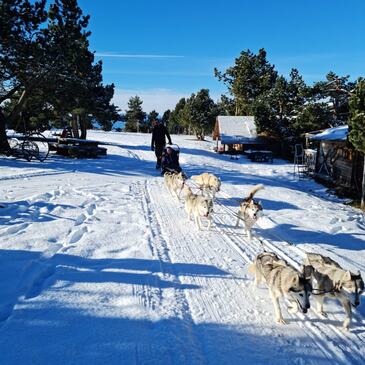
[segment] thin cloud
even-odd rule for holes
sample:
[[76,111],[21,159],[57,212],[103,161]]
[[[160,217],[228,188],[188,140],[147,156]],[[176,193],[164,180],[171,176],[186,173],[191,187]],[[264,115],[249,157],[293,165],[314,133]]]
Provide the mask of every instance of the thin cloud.
[[121,54],[117,53],[101,52],[97,52],[96,51],[95,56],[100,57],[122,58],[132,58],[153,59],[174,58],[184,58],[184,56],[180,55],[175,55],[155,54]]
[[214,71],[210,72],[202,72],[196,71],[198,72],[190,71],[152,71],[148,70],[146,71],[130,70],[132,71],[126,70],[110,70],[108,71],[104,71],[105,74],[126,75],[140,75],[167,76],[175,76],[190,77],[188,76],[195,77],[201,77],[212,76]]

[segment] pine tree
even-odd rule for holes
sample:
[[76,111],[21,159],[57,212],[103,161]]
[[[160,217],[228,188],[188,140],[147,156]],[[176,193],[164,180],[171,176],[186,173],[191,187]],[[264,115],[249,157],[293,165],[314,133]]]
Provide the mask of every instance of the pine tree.
[[208,89],[202,89],[195,95],[193,94],[189,99],[185,107],[189,105],[190,118],[190,122],[196,136],[198,140],[204,140],[205,134],[211,133],[214,126],[215,120],[218,114],[218,109],[213,100],[210,98]]
[[349,76],[340,76],[331,71],[326,76],[326,80],[315,83],[312,89],[312,95],[315,95],[317,99],[329,99],[328,105],[333,115],[331,123],[332,126],[343,125],[348,120],[350,111],[349,106],[349,100],[351,91],[355,87],[354,83],[349,81]]
[[163,114],[161,118],[161,121],[168,129],[169,125],[169,121],[171,114],[171,110],[169,109],[167,109]]
[[219,111],[219,115],[222,115],[231,116],[235,115],[235,100],[228,97],[225,95],[221,95],[221,97],[217,104],[218,109]]
[[[351,97],[349,102],[350,108],[349,131],[349,140],[357,150],[364,154],[365,154],[365,79],[360,78],[357,83],[354,91]],[[365,156],[364,158],[363,179],[362,188],[361,207],[364,208],[365,204]]]
[[296,116],[296,118],[291,121],[291,128],[295,136],[299,136],[304,133],[312,131],[319,130],[331,127],[331,124],[333,117],[332,113],[327,103],[313,102],[315,103],[309,101],[301,107]]
[[235,115],[250,115],[252,112],[252,107],[255,99],[259,96],[269,91],[274,85],[277,77],[277,73],[274,68],[266,59],[266,52],[264,49],[260,49],[257,55],[252,53],[250,50],[242,51],[239,57],[235,59],[235,65],[229,68],[223,73],[214,68],[215,76],[226,84],[231,95],[234,96],[236,106]]
[[[9,147],[6,136],[6,124],[8,119],[18,114],[26,98],[24,90],[34,88],[37,84],[42,75],[48,71],[43,68],[42,36],[40,30],[41,24],[45,21],[47,16],[45,8],[46,0],[35,1],[21,0],[3,0],[0,4],[0,150],[7,150]],[[14,96],[17,93],[19,93],[18,103],[14,105],[14,110],[12,110],[10,115],[5,115],[1,106],[4,101]]]
[[151,132],[153,127],[153,121],[157,120],[159,115],[159,113],[154,110],[153,110],[147,115],[147,119],[145,125],[145,126],[141,131],[146,133],[147,132]]
[[143,101],[137,96],[130,98],[128,104],[128,109],[126,110],[125,117],[126,122],[125,126],[125,130],[131,132],[139,132],[140,130],[140,126],[143,125],[146,115],[142,108]]
[[167,125],[168,128],[170,133],[172,133],[179,134],[183,132],[184,126],[183,120],[182,116],[183,110],[186,104],[186,100],[185,98],[181,98],[176,105],[174,110],[170,113],[169,118]]
[[0,107],[0,148],[7,148],[5,128],[7,124],[15,127],[27,123],[27,129],[43,127],[46,117],[57,124],[67,119],[70,112],[73,114],[73,123],[76,133],[81,127],[81,137],[86,138],[86,129],[89,125],[91,118],[98,119],[107,129],[113,120],[119,118],[117,109],[111,102],[114,92],[114,85],[102,85],[102,62],[94,63],[94,55],[89,49],[88,37],[91,35],[87,28],[90,16],[84,16],[76,0],[55,0],[46,11],[46,0],[34,1],[22,0],[5,0],[0,3],[0,22],[1,26],[0,39],[0,105],[4,106],[7,99],[5,115],[4,109]]
[[[305,131],[314,130],[312,129],[306,129],[309,125],[302,125],[304,115],[308,115],[308,111],[313,111],[313,109],[307,109],[305,114],[302,109],[306,107],[308,88],[296,69],[292,69],[288,80],[282,76],[278,76],[273,87],[268,91],[258,96],[253,103],[253,110],[258,131],[267,133],[278,138],[297,138]],[[298,118],[299,113],[303,113],[302,118]]]

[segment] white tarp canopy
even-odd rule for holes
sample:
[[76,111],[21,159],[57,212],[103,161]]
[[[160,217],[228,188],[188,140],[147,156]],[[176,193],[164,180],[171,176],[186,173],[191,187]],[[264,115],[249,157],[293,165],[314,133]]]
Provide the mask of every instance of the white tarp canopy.
[[219,129],[219,133],[220,139],[222,144],[237,144],[250,143],[254,142],[257,138],[256,128],[253,116],[218,116],[217,118]]
[[327,129],[320,133],[313,136],[309,137],[310,140],[317,140],[338,141],[346,141],[348,133],[348,126],[346,125],[344,126],[343,126],[332,128]]

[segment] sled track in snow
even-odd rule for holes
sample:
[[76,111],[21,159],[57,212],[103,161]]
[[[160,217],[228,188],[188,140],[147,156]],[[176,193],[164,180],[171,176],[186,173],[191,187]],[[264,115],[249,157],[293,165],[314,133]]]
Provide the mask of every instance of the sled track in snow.
[[[344,333],[342,329],[338,327],[344,318],[344,312],[341,310],[339,314],[330,314],[331,320],[322,318],[313,311],[311,311],[311,318],[306,317],[300,313],[293,315],[287,314],[291,318],[299,318],[302,320],[298,324],[304,331],[309,332],[317,345],[332,363],[341,364],[362,364],[365,356],[364,346],[365,342],[365,325],[363,319],[354,313],[353,320],[352,332],[348,333]],[[225,243],[239,255],[243,266],[252,261],[256,255],[264,250],[276,253],[279,256],[298,269],[306,255],[305,251],[283,240],[278,239],[266,238],[254,234],[251,242],[244,236],[242,227],[238,229],[234,226],[237,219],[237,214],[232,209],[221,203],[216,199],[213,218],[214,223],[213,230],[216,230],[221,236]],[[170,215],[176,215],[176,210],[171,210]],[[335,320],[338,324],[334,325],[329,322]],[[224,198],[231,198],[228,194],[224,194]],[[192,221],[191,223],[192,229],[195,229]],[[195,235],[200,235],[203,233],[200,232]],[[341,343],[336,339],[340,338]],[[180,232],[176,234],[180,237]]]
[[[303,329],[312,333],[315,338],[317,344],[327,356],[330,360],[337,356],[341,359],[339,363],[363,364],[364,353],[363,348],[365,340],[361,334],[365,328],[359,328],[359,323],[354,323],[353,326],[354,333],[345,333],[335,325],[328,323],[321,324],[313,321],[307,320],[305,316],[300,313],[296,315],[304,321],[298,323]],[[277,255],[296,267],[299,267],[301,255],[296,254],[292,246],[286,242],[274,242],[255,235],[251,243],[241,235],[237,234],[232,228],[224,228],[222,234],[226,236],[226,239],[231,239],[235,245],[241,246],[244,244],[245,248],[249,251],[249,255],[253,259],[256,255],[264,250],[276,253]],[[339,349],[336,343],[336,337],[340,337],[347,346]],[[332,315],[337,322],[343,321],[344,313],[337,315]],[[312,311],[315,320],[321,320],[320,316]],[[224,224],[225,219],[214,217],[217,221]],[[277,246],[280,245],[290,250],[288,252]],[[232,220],[235,218],[231,213],[226,211]],[[354,315],[353,321],[357,318]],[[289,316],[294,317],[288,313]],[[303,250],[303,256],[305,255]]]
[[74,171],[56,171],[52,172],[46,171],[40,171],[38,172],[31,172],[22,174],[5,176],[4,177],[0,177],[0,181],[12,180],[16,180],[25,179],[36,177],[43,177],[57,175],[59,175],[71,173]]
[[[302,314],[298,314],[304,321],[299,323],[303,329],[308,330],[316,337],[317,343],[328,357],[333,359],[333,355],[339,357],[340,363],[362,364],[365,356],[364,346],[365,344],[365,321],[353,312],[353,321],[352,332],[346,333],[335,325],[328,323],[323,324],[319,323],[306,321]],[[221,229],[223,235],[228,235],[228,239],[232,240],[234,244],[240,247],[244,246],[249,252],[251,260],[259,253],[265,250],[273,252],[298,269],[306,256],[306,252],[295,246],[283,240],[274,240],[254,235],[251,243],[228,225]],[[218,203],[219,208],[226,216],[226,220],[219,215],[214,216],[214,220],[223,225],[227,223],[227,216],[229,222],[236,222],[237,218],[236,213],[222,203]],[[331,314],[334,320],[342,323],[345,314],[341,311],[339,315]],[[345,346],[336,343],[336,337],[340,337]],[[316,319],[321,320],[320,316],[312,311]],[[229,195],[224,193],[224,198],[231,198]],[[243,227],[239,230],[243,231]]]
[[[142,204],[146,217],[146,221],[150,223],[150,247],[153,253],[159,260],[161,271],[164,280],[170,281],[179,286],[184,287],[180,281],[178,275],[168,270],[168,265],[171,269],[172,264],[167,243],[165,239],[161,224],[162,220],[160,211],[156,211],[156,206],[148,184],[139,182],[136,187],[142,200]],[[186,364],[194,364],[201,365],[205,364],[204,357],[201,350],[199,340],[195,335],[193,327],[194,325],[188,300],[183,289],[177,289],[175,292],[176,302],[180,304],[178,316],[182,316],[182,320],[184,325],[184,330],[188,337],[178,338],[174,336],[175,341],[180,341],[182,346],[189,348],[188,354],[184,360]],[[159,293],[151,293],[147,295],[148,301],[157,296],[159,299],[159,305],[162,301],[162,289],[156,289]],[[152,289],[145,288],[149,291]]]

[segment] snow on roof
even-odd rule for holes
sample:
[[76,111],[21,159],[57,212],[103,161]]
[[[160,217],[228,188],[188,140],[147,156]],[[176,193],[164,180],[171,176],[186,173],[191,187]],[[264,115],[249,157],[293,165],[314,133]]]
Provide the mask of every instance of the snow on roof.
[[320,133],[313,136],[309,137],[310,140],[317,140],[338,141],[346,141],[348,133],[348,126],[346,125],[344,126],[332,128],[327,129]]
[[248,142],[251,142],[257,138],[256,128],[253,116],[218,116],[217,118],[219,126],[220,138],[222,144],[236,144]]

